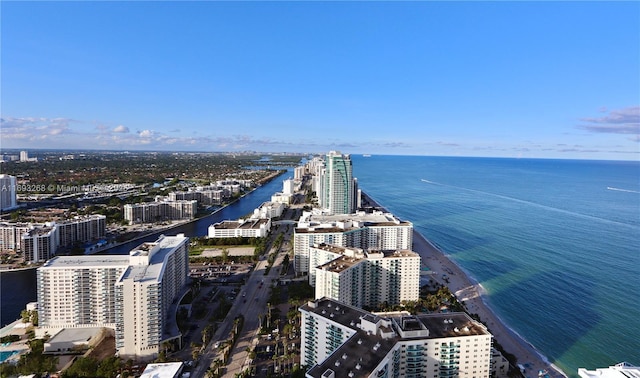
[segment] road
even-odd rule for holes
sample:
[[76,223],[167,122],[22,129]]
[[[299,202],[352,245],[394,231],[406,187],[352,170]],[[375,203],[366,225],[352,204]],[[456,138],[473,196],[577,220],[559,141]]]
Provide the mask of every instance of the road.
[[[224,348],[215,348],[216,343],[223,344],[224,341],[229,339],[234,319],[241,314],[245,317],[242,331],[230,354],[225,373],[222,377],[233,377],[249,365],[247,347],[253,348],[257,343],[259,328],[259,316],[265,316],[267,309],[267,303],[270,293],[270,286],[278,278],[282,261],[290,244],[294,226],[279,225],[274,227],[272,234],[274,240],[280,232],[286,234],[281,248],[268,275],[264,275],[268,263],[266,258],[260,260],[245,284],[241,288],[237,297],[227,316],[217,329],[211,341],[207,346],[192,374],[196,378],[205,377],[206,371],[215,359],[222,359]],[[296,209],[287,209],[283,218],[295,216],[300,211]],[[268,253],[274,252],[273,246]]]

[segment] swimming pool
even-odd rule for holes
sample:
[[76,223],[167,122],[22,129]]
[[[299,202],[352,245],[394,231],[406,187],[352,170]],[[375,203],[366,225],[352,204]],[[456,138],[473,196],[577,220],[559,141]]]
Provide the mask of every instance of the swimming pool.
[[2,363],[4,362],[12,356],[20,352],[15,350],[13,351],[0,351],[0,363]]

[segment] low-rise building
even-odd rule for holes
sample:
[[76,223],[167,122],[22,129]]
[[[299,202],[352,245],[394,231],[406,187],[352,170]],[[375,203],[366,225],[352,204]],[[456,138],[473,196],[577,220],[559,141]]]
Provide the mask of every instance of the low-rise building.
[[210,225],[208,229],[208,237],[213,238],[249,237],[266,237],[271,228],[271,219],[253,219],[240,219],[236,221],[227,220]]

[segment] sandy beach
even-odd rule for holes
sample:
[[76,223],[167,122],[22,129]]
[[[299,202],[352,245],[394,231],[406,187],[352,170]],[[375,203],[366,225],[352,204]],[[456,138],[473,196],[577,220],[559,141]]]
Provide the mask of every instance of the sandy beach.
[[[478,314],[498,343],[502,345],[505,351],[516,356],[518,363],[526,368],[525,376],[529,378],[536,378],[540,370],[546,370],[550,377],[560,378],[567,376],[560,369],[546,361],[544,357],[529,344],[505,325],[483,301],[484,291],[482,287],[468,276],[440,250],[414,229],[413,236],[413,250],[421,256],[422,266],[429,267],[433,273],[432,278],[438,282],[447,286],[465,306],[468,312]],[[367,195],[366,197],[371,205],[387,211]],[[447,275],[449,283],[443,282],[442,277],[443,273]]]

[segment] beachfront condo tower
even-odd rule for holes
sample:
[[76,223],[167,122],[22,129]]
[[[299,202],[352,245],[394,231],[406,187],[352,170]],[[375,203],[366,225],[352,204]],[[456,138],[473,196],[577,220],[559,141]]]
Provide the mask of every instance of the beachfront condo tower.
[[484,325],[473,320],[466,313],[442,313],[411,315],[407,312],[383,313],[374,314],[334,300],[323,298],[308,303],[299,308],[301,315],[301,364],[309,367],[305,377],[329,378],[350,377],[458,378],[490,378],[492,371],[492,336]]
[[329,214],[349,214],[354,212],[357,208],[357,196],[358,192],[357,183],[357,179],[353,178],[352,171],[352,162],[349,154],[341,154],[339,151],[331,151],[326,155],[325,164],[325,169],[321,179],[321,191],[318,195],[320,206],[328,211]]

